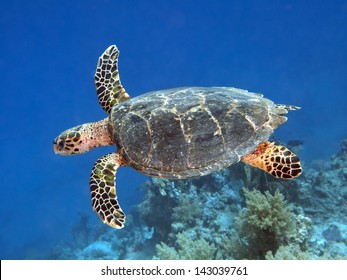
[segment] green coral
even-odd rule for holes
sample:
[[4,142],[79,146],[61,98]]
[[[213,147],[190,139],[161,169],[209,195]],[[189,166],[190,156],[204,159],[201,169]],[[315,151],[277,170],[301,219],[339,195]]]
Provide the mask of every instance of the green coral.
[[242,212],[241,218],[247,219],[247,224],[253,228],[273,232],[276,236],[281,238],[285,237],[289,229],[292,228],[294,220],[294,216],[292,215],[291,210],[286,204],[284,197],[279,191],[276,191],[274,195],[271,195],[268,191],[263,194],[260,191],[256,190],[251,191],[244,188],[244,193],[246,200],[246,209]]
[[[171,218],[172,213],[172,209],[176,203],[167,195],[162,195],[164,189],[167,191],[170,187],[172,183],[167,180],[160,180],[156,178],[152,178],[145,182],[144,188],[146,189],[145,198],[139,205],[139,215],[142,219],[146,221],[146,225],[149,227],[153,227],[159,225],[161,226],[155,228],[155,234],[163,238],[169,234],[170,228],[172,223]],[[163,207],[164,204],[167,207]]]
[[269,251],[264,257],[268,260],[307,260],[312,258],[312,257],[308,252],[302,251],[299,245],[295,244],[296,245],[292,245],[280,246],[278,249],[275,254],[273,252]]
[[194,224],[198,217],[199,218],[200,218],[202,214],[202,210],[199,202],[197,198],[193,198],[188,196],[189,195],[182,194],[179,200],[179,204],[175,207],[173,209],[173,213],[172,215],[173,221],[183,223],[189,225]]
[[270,251],[266,254],[265,258],[268,260],[345,260],[346,258],[345,256],[339,255],[334,255],[330,253],[332,252],[325,252],[323,255],[319,256],[315,254],[305,251],[302,250],[298,244],[294,245],[290,244],[285,246],[280,246],[276,253],[274,254]]
[[157,259],[166,260],[176,260],[180,259],[179,253],[177,252],[175,248],[169,246],[163,242],[160,242],[162,243],[156,245],[157,255],[153,258]]
[[177,248],[173,248],[162,242],[156,245],[157,254],[155,257],[156,259],[177,260],[179,259],[184,260],[205,260],[216,259],[217,249],[215,245],[208,242],[205,239],[201,238],[194,240],[188,231],[185,231],[177,234]]
[[257,190],[249,190],[244,188],[243,191],[244,191],[246,207],[240,213],[237,223],[238,238],[233,238],[232,241],[234,244],[235,251],[233,253],[236,258],[259,259],[264,259],[267,252],[269,251],[276,252],[281,245],[287,245],[291,237],[295,232],[295,215],[292,213],[283,196],[278,190],[272,196],[268,191],[263,194]]

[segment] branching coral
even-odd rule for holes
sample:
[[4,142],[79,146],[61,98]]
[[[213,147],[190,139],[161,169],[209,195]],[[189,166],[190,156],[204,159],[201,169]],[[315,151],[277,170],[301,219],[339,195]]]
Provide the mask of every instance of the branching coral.
[[[169,184],[172,184],[167,180],[162,181],[149,179],[145,185],[146,191],[145,198],[138,208],[139,210],[139,215],[142,219],[146,221],[146,225],[150,227],[154,227],[156,225],[161,225],[160,227],[156,227],[155,234],[160,236],[163,238],[168,235],[171,226],[172,220],[171,222],[172,209],[175,202],[170,197],[166,195],[162,195],[163,191],[163,188],[170,189]],[[165,188],[165,183],[167,185]]]
[[265,259],[265,254],[269,251],[276,252],[279,246],[288,244],[289,239],[294,233],[295,217],[286,203],[282,194],[277,190],[273,196],[268,191],[263,194],[257,190],[250,191],[244,188],[244,193],[246,200],[246,208],[243,209],[240,214],[237,222],[239,238],[234,241],[241,243],[242,246],[234,246],[239,249],[235,253],[235,258],[261,259]]
[[274,254],[270,251],[266,254],[265,258],[268,260],[345,260],[346,258],[345,256],[337,254],[331,254],[331,252],[326,252],[322,255],[319,256],[315,254],[305,251],[302,250],[299,245],[294,245],[290,244],[285,246],[280,246],[276,253]]
[[276,252],[274,255],[274,253],[270,251],[266,254],[265,258],[268,260],[307,260],[312,258],[312,256],[307,252],[302,251],[299,245],[287,245],[285,246],[280,246]]
[[184,223],[189,225],[193,224],[196,219],[201,217],[202,211],[201,207],[197,198],[192,198],[187,195],[182,195],[177,206],[173,208],[173,213],[172,217],[174,221]]
[[157,254],[154,258],[161,259],[172,259],[195,260],[205,260],[216,259],[217,249],[215,245],[208,242],[205,239],[201,238],[194,240],[190,235],[188,231],[177,234],[177,248],[170,247],[164,243],[156,245]]

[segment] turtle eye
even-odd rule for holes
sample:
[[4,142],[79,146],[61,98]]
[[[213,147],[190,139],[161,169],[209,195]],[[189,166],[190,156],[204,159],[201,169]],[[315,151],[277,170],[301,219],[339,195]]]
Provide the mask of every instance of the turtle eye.
[[53,140],[53,144],[56,146],[59,151],[63,150],[65,146],[65,139],[59,138],[57,138]]
[[65,145],[65,141],[66,140],[62,139],[58,142],[58,145],[61,150],[64,149]]
[[54,148],[55,153],[61,154],[64,153],[65,155],[65,152],[64,152],[66,148],[66,139],[63,137],[58,137],[53,140]]

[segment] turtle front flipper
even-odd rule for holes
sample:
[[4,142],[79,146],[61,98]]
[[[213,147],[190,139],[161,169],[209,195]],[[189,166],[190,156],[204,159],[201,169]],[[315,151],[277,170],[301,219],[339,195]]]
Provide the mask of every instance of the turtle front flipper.
[[267,172],[273,176],[279,178],[287,179],[291,179],[297,177],[302,173],[302,169],[299,157],[297,156],[287,148],[283,146],[278,145],[268,142],[266,142],[259,145],[256,151],[241,158],[242,161],[250,165],[261,169]]
[[98,101],[102,108],[109,114],[113,106],[122,102],[130,98],[121,84],[119,76],[118,65],[118,57],[119,53],[118,48],[114,45],[112,45],[106,49],[106,50],[101,56],[98,61],[98,62],[94,78],[95,83],[98,97]]
[[93,210],[95,210],[103,222],[108,225],[115,228],[123,228],[125,221],[125,215],[119,205],[118,200],[116,193],[116,186],[115,182],[117,169],[123,165],[120,157],[118,153],[110,153],[99,158],[94,165],[91,173],[90,180],[90,190]]

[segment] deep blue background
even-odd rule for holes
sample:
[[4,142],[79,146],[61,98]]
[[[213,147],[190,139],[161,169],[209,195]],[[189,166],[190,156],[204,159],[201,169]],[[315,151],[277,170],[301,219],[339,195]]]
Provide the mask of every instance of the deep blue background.
[[[77,157],[64,157],[53,154],[52,141],[61,131],[78,124],[104,118],[105,114],[98,105],[93,80],[97,59],[110,44],[117,44],[121,52],[119,65],[122,83],[132,97],[147,91],[172,87],[193,85],[202,86],[232,86],[263,93],[275,102],[302,106],[303,110],[290,113],[288,122],[277,131],[276,136],[284,142],[291,139],[302,139],[305,144],[301,157],[306,164],[315,159],[326,159],[337,150],[341,140],[347,137],[346,121],[347,117],[347,1],[257,1],[245,0],[233,1],[207,0],[103,1],[34,1],[14,0],[1,3],[0,15],[1,119],[0,123],[1,151],[0,255],[0,259],[37,258],[59,242],[70,238],[72,225],[79,218],[78,213],[91,213],[88,182],[91,167],[98,157],[112,150],[112,148],[101,148]],[[122,168],[118,177],[119,195],[126,212],[140,199],[139,187],[146,177],[128,168]]]

